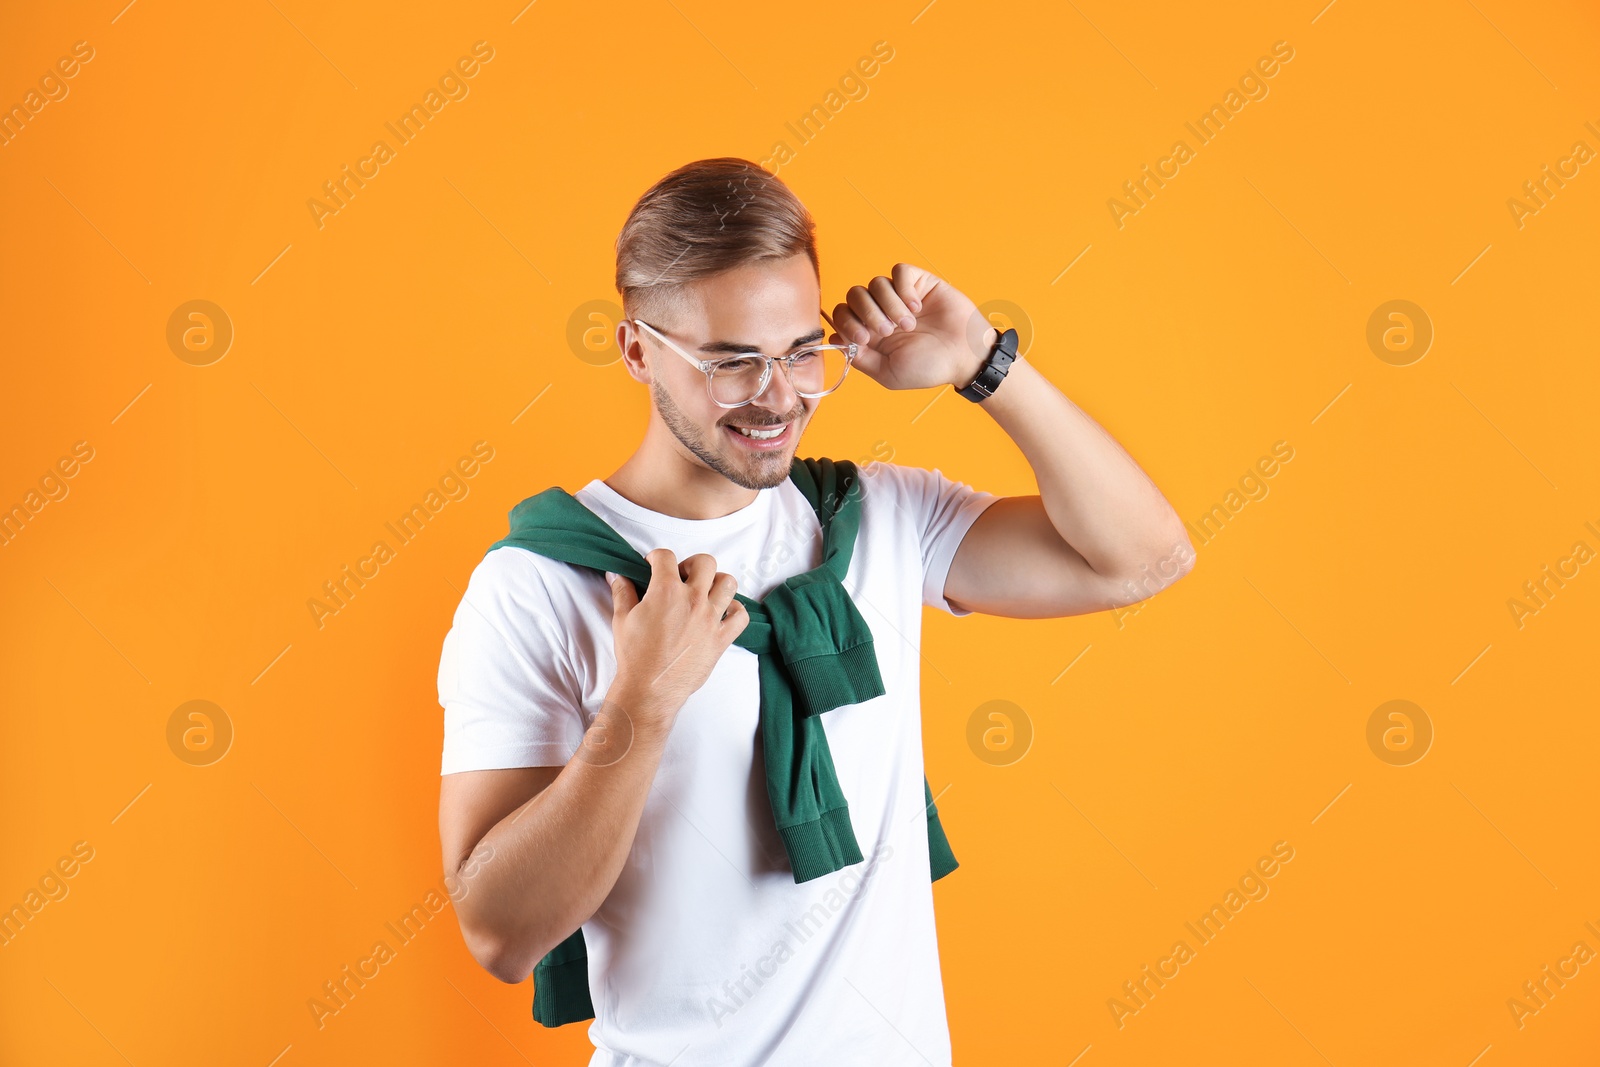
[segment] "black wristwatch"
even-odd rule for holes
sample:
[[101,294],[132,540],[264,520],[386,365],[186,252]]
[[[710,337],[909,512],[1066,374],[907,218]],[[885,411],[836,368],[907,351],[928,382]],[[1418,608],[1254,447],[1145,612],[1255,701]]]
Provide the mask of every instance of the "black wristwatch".
[[955,389],[959,394],[973,402],[980,402],[992,395],[1004,379],[1017,356],[1018,334],[1014,328],[1005,330],[1000,336],[982,368],[972,382],[965,386]]

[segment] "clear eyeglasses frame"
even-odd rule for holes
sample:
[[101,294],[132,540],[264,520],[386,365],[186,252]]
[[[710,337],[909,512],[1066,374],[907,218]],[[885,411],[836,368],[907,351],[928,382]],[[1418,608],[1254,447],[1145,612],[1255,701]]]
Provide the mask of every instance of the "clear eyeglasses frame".
[[[796,394],[806,398],[818,398],[837,390],[844,380],[859,351],[859,345],[853,342],[841,345],[827,344],[813,344],[804,346],[785,356],[771,356],[757,352],[711,360],[702,360],[689,353],[648,323],[640,319],[629,319],[632,323],[646,331],[667,347],[695,366],[705,374],[708,397],[720,407],[730,409],[744,406],[759,398],[770,383],[773,362],[783,362],[786,376],[794,388],[793,374],[794,360],[808,356],[836,352],[844,354],[844,368],[837,380],[820,391],[806,391],[795,387]],[[713,377],[718,369],[739,361],[756,358],[763,360],[763,366],[758,386],[748,399],[735,403],[727,403],[717,398],[713,388]],[[821,312],[821,319],[837,333],[837,329],[825,312]]]

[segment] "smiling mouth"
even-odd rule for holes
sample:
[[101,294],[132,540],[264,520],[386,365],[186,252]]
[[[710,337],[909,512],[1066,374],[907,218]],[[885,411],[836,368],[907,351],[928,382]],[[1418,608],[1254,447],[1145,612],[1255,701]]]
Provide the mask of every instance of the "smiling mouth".
[[724,424],[724,429],[744,447],[760,450],[772,450],[784,447],[793,439],[792,427],[796,424],[792,420],[784,423],[768,424],[755,424],[744,426],[733,424]]
[[730,428],[744,435],[757,439],[771,439],[781,435],[785,430],[788,423],[765,425],[747,427],[734,425],[730,425]]

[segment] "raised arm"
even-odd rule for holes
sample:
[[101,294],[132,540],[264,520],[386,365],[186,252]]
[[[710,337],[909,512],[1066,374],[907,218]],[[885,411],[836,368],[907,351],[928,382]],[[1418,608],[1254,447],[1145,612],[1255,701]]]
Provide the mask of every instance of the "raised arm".
[[999,390],[978,405],[1006,431],[1028,459],[1040,490],[1039,495],[1006,497],[995,502],[973,523],[953,558],[944,591],[948,601],[967,610],[1008,617],[1033,618],[1074,615],[1120,608],[1154,595],[1191,571],[1196,556],[1181,520],[1153,482],[1110,435],[1028,362],[1015,362]]
[[[1018,359],[994,394],[979,404],[1018,445],[1034,471],[1040,494],[1000,498],[975,520],[954,556],[944,590],[946,599],[957,608],[1001,616],[1038,619],[1108,610],[1148,598],[1189,572],[1196,558],[1182,521],[1150,479],[1108,433],[1025,360]],[[890,390],[965,385],[975,377],[1000,333],[981,319],[972,300],[924,268],[900,262],[888,276],[852,288],[833,314],[840,335],[864,345],[856,365]]]

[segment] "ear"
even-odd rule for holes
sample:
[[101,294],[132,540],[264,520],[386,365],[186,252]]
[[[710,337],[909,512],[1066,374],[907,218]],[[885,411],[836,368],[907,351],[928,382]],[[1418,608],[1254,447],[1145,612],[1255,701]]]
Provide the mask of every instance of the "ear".
[[652,372],[647,356],[643,331],[630,320],[621,318],[616,325],[616,341],[625,369],[634,380],[647,385],[652,381]]

